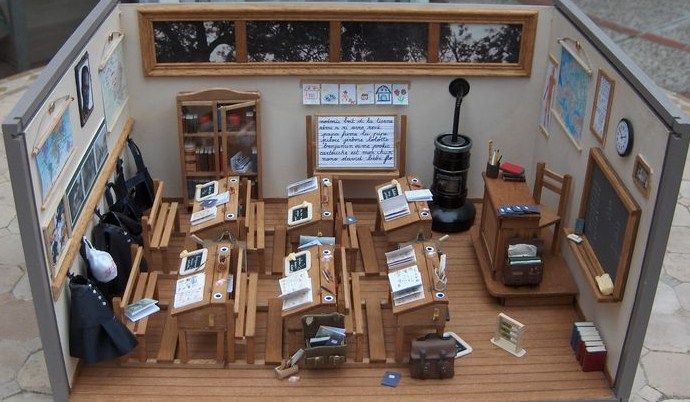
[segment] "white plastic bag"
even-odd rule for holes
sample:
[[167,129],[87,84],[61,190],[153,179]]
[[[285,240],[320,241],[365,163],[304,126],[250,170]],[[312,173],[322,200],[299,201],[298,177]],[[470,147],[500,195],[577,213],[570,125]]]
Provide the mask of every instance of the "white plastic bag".
[[85,247],[85,251],[90,267],[90,272],[97,281],[104,283],[110,282],[117,277],[117,267],[111,255],[107,252],[95,249],[86,237],[83,237],[82,241]]

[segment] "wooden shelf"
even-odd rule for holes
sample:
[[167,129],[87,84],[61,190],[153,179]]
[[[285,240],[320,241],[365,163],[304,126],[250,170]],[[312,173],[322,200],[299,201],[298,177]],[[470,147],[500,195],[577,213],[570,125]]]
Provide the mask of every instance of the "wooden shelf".
[[222,172],[216,171],[196,171],[194,172],[186,172],[186,176],[189,177],[201,177],[220,176]]
[[212,138],[216,135],[212,132],[204,132],[190,133],[186,133],[187,132],[183,133],[184,138],[185,137],[191,137],[208,138]]
[[228,132],[221,132],[221,134],[224,134],[230,136],[255,136],[257,132],[253,131],[230,131]]
[[[586,238],[583,236],[583,242],[578,244],[570,240],[566,240],[572,253],[576,258],[578,265],[581,269],[584,277],[597,301],[600,303],[607,303],[620,302],[612,295],[605,295],[601,293],[596,282],[595,277],[603,274],[604,272],[597,260],[593,256],[593,252]],[[564,228],[563,231],[564,237],[574,232],[574,230],[570,228]]]

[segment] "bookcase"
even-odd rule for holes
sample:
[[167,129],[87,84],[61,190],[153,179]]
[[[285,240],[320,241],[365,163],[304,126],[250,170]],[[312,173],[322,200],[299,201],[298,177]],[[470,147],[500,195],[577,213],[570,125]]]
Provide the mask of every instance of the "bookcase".
[[210,89],[196,92],[180,92],[177,97],[177,112],[183,196],[186,207],[191,207],[194,197],[195,185],[228,176],[237,176],[250,179],[252,184],[252,198],[262,198],[260,120],[260,92],[245,92],[226,89]]

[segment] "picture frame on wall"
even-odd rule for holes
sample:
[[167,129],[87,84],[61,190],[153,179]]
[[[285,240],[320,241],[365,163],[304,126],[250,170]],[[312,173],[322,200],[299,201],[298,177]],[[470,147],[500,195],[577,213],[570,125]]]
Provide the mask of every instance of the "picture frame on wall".
[[551,122],[551,113],[550,113],[553,103],[553,99],[554,91],[556,87],[559,63],[553,55],[549,54],[546,77],[541,100],[541,105],[538,126],[541,133],[547,138],[550,136]]
[[591,69],[583,63],[581,58],[563,41],[561,45],[560,63],[552,113],[574,146],[580,151],[582,150],[581,143],[584,120],[587,110],[588,95],[591,76]]
[[104,108],[105,118],[108,126],[108,130],[112,131],[122,112],[129,99],[129,94],[127,81],[125,73],[124,60],[123,35],[119,33],[119,36],[109,39],[109,51],[104,54],[98,69],[98,75],[100,82]]
[[648,199],[650,193],[651,183],[652,169],[648,163],[641,154],[637,154],[635,160],[632,177],[635,184],[639,191]]
[[58,266],[61,260],[63,252],[66,248],[69,242],[71,233],[71,225],[69,220],[64,197],[59,201],[54,212],[47,223],[42,229],[44,243],[46,252],[47,264],[49,270],[50,278],[54,278],[56,274]]
[[93,89],[91,72],[89,62],[89,55],[87,51],[85,53],[75,67],[75,73],[77,96],[81,127],[84,127],[90,116],[94,108]]
[[615,86],[615,81],[604,71],[599,69],[597,74],[595,94],[591,112],[590,123],[589,127],[591,132],[601,145],[605,143],[611,112]]

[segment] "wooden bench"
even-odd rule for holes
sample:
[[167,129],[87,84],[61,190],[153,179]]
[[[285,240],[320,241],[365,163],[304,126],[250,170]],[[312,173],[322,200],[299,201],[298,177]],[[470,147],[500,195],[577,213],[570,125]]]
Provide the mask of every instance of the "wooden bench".
[[265,270],[265,264],[264,260],[265,248],[264,202],[260,201],[249,201],[247,209],[245,223],[247,236],[246,243],[249,257],[252,257],[252,261],[248,262],[248,266],[255,267],[254,271],[264,274]]
[[383,320],[380,300],[376,298],[366,298],[367,332],[369,350],[369,362],[386,362],[386,356],[383,325]]
[[167,251],[172,236],[180,232],[178,208],[178,202],[163,202],[163,195],[164,183],[155,179],[154,184],[155,195],[153,204],[149,211],[142,218],[142,232],[144,243],[144,254],[151,270],[160,270],[167,273],[171,271],[171,266],[168,260]]
[[[128,305],[136,302],[144,298],[155,298],[156,294],[156,286],[159,273],[155,271],[150,273],[144,272],[140,272],[140,267],[143,256],[143,248],[132,246],[134,258],[131,269],[125,289],[122,297],[114,297],[112,301],[115,316],[123,322],[132,334],[136,336],[138,344],[133,353],[137,356],[139,361],[146,362],[148,358],[147,352],[146,335],[149,317],[145,317],[135,322],[130,321],[124,314],[125,309]],[[128,359],[124,356],[123,361]]]
[[363,268],[366,275],[379,275],[380,273],[376,254],[376,250],[371,230],[367,225],[357,225],[356,230]]
[[279,226],[275,228],[273,236],[273,253],[271,267],[271,272],[273,275],[282,276],[284,272],[284,259],[287,254],[287,231],[285,226]]
[[354,360],[357,362],[362,362],[364,355],[364,347],[363,338],[364,332],[361,290],[361,273],[351,273],[352,297],[353,321],[353,335],[355,347],[355,355]]
[[255,360],[256,350],[255,344],[256,326],[257,301],[258,283],[258,272],[247,273],[243,271],[245,257],[243,253],[239,253],[235,276],[234,307],[234,339],[231,339],[231,333],[228,334],[228,360],[233,363],[236,359],[236,347],[243,344],[245,347],[246,363],[253,364]]
[[337,188],[336,189],[338,197],[335,220],[335,231],[336,243],[346,248],[347,264],[352,268],[356,267],[356,259],[359,252],[358,237],[356,231],[356,225],[353,223],[348,225],[347,216],[355,216],[352,202],[345,202],[342,180],[336,180]]
[[265,364],[270,365],[277,365],[281,363],[283,356],[283,322],[281,314],[282,310],[282,300],[279,298],[272,298],[268,300],[268,313],[265,358]]

